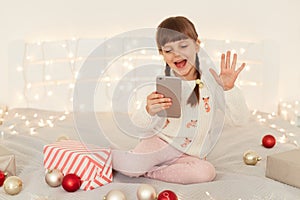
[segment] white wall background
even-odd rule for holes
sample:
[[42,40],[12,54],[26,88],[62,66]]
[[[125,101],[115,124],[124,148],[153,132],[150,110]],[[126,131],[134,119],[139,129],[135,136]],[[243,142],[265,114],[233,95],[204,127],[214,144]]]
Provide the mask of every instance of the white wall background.
[[[99,38],[110,37],[126,31],[141,28],[155,28],[161,20],[169,16],[180,15],[185,15],[193,21],[201,37],[223,40],[227,39],[237,41],[255,42],[260,41],[268,41],[276,47],[266,60],[275,61],[274,66],[279,66],[279,81],[273,85],[279,89],[275,99],[292,100],[300,99],[300,68],[298,58],[300,42],[300,1],[294,0],[254,0],[250,1],[232,0],[223,1],[211,0],[186,1],[168,0],[136,1],[109,1],[105,2],[96,0],[76,1],[67,0],[63,1],[54,0],[50,1],[31,0],[21,1],[12,0],[3,2],[0,11],[0,66],[1,70],[0,77],[0,102],[10,105],[11,99],[8,86],[15,81],[13,77],[9,77],[8,52],[13,43],[18,40],[33,41],[59,40],[73,37],[88,38]],[[263,78],[272,80],[272,71]],[[16,52],[16,56],[20,56],[20,52]]]

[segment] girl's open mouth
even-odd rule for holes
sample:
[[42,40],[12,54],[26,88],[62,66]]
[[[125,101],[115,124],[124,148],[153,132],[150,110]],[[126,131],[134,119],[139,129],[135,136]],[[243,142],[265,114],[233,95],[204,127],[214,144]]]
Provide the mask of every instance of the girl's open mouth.
[[187,60],[181,60],[183,61],[175,62],[175,64],[177,68],[181,68],[185,67]]

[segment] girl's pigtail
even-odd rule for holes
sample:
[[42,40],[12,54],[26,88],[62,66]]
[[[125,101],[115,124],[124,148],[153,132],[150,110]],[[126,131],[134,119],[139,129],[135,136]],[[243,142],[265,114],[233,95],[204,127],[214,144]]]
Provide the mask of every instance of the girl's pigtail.
[[[193,107],[197,105],[198,103],[199,105],[199,99],[200,95],[199,84],[196,84],[194,89],[192,93],[188,99],[187,102],[187,104],[189,104]],[[196,71],[196,80],[199,79],[201,79],[200,67],[200,63],[199,58],[197,53],[196,55],[196,59],[195,63]]]
[[165,71],[165,76],[170,76],[170,68],[168,64],[166,64]]

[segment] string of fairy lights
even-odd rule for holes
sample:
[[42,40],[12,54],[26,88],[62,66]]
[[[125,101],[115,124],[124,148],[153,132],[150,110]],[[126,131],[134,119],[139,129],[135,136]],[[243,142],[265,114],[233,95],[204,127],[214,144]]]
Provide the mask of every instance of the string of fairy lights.
[[[53,89],[51,89],[51,86],[61,87],[63,85],[67,85],[69,90],[66,90],[67,98],[67,102],[65,102],[66,105],[70,104],[72,100],[74,84],[78,75],[78,67],[76,68],[77,62],[83,61],[83,57],[77,56],[78,52],[78,46],[79,40],[75,38],[70,39],[72,40],[67,40],[55,42],[38,42],[33,44],[31,43],[26,43],[25,48],[24,57],[22,66],[17,66],[17,71],[22,72],[23,76],[24,86],[23,93],[19,99],[25,101],[27,106],[30,106],[30,101],[33,100],[37,102],[43,98],[49,98],[55,94]],[[48,55],[46,55],[46,47],[47,43],[51,43],[58,44],[65,53],[59,57],[52,58]],[[53,71],[55,70],[54,64],[62,64],[62,67],[70,71],[64,71],[68,73],[68,79],[55,79],[54,75],[62,70]],[[39,81],[29,80],[29,73],[33,72],[35,76],[39,76]],[[31,53],[31,48],[33,46],[39,51],[36,56]],[[41,74],[39,74],[34,70],[30,70],[35,68],[40,68]],[[43,88],[37,92],[36,93],[37,88]]]
[[[256,110],[255,110],[251,113],[260,124],[269,128],[274,132],[275,132],[277,139],[278,142],[281,143],[291,144],[298,148],[299,148],[299,145],[297,141],[299,138],[297,139],[297,134],[291,130],[283,128],[283,125],[277,125],[279,124],[275,122],[282,119],[286,119],[281,115],[281,116],[275,113],[276,112],[268,113],[263,113]],[[295,104],[298,105],[298,103],[296,100]],[[290,123],[290,124],[294,125],[294,123],[291,123],[291,120]],[[292,104],[288,104],[286,105],[290,105]],[[282,110],[285,111],[287,110]]]
[[[26,43],[25,46],[24,57],[22,65],[17,65],[17,71],[22,73],[22,77],[24,82],[23,92],[19,95],[18,99],[23,102],[29,107],[39,104],[44,101],[49,100],[55,96],[63,94],[60,100],[59,104],[65,104],[65,110],[70,110],[73,99],[73,90],[80,68],[80,66],[87,57],[78,53],[80,40],[83,40],[74,37],[68,40],[44,42],[40,41],[35,43]],[[122,69],[132,70],[137,66],[136,61],[139,60],[149,60],[162,62],[162,58],[158,55],[157,51],[140,50],[139,55],[126,55],[114,61],[119,65],[123,66]],[[116,82],[120,80],[120,73],[116,72],[110,72],[105,74],[101,81],[106,82],[106,86],[110,87]],[[215,50],[211,54],[214,61],[218,62],[223,49],[228,49],[232,41],[226,40],[219,46],[219,50]],[[243,86],[261,86],[262,82],[243,79],[238,81],[238,85]],[[237,53],[242,56],[246,52],[247,47],[251,46],[251,43],[244,43],[245,47],[231,48],[232,53]],[[245,71],[250,71],[253,65],[261,63],[259,61],[251,59],[249,60],[244,59],[247,63]],[[50,54],[48,48],[54,45],[56,50],[62,53],[59,56]],[[65,87],[64,92],[56,93],[57,88]],[[205,48],[206,41],[203,41],[200,47]],[[65,75],[65,77],[61,76],[57,77],[60,73]]]

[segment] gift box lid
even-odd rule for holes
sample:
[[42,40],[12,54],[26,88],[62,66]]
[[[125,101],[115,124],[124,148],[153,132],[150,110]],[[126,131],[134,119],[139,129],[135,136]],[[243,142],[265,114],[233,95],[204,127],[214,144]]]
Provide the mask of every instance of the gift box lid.
[[284,152],[279,153],[267,156],[270,157],[280,160],[287,161],[299,164],[300,166],[300,149],[295,149],[291,150]]

